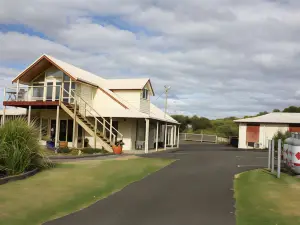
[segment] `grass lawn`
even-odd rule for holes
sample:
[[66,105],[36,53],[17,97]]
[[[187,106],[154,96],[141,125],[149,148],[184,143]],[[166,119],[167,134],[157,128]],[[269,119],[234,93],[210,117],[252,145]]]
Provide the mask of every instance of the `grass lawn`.
[[282,174],[282,178],[278,179],[266,170],[260,169],[246,172],[238,175],[235,181],[236,214],[237,225],[300,225],[300,212],[299,208],[300,204],[300,180],[294,177],[292,177],[286,174]]
[[121,158],[113,160],[94,160],[80,161],[69,163],[64,163],[58,164],[56,168],[51,169],[41,172],[36,175],[25,180],[17,181],[5,184],[0,186],[0,224],[11,225],[34,225],[41,224],[51,219],[57,218],[83,208],[123,188],[127,185],[144,177],[170,164],[173,160],[163,159],[135,158],[127,159]]

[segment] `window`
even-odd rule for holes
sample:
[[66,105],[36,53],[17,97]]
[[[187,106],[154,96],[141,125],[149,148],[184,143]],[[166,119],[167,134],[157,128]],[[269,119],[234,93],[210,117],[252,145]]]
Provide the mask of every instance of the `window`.
[[144,99],[148,99],[148,90],[147,89],[143,89],[142,94],[142,98]]
[[70,77],[65,74],[64,75],[63,77],[64,81],[70,81]]
[[32,96],[35,98],[41,99],[43,98],[44,90],[43,84],[35,83],[34,83],[32,88],[33,90]]

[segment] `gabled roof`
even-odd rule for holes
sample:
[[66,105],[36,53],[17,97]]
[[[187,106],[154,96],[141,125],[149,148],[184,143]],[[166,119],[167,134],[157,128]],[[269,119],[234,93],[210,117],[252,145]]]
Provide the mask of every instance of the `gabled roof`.
[[160,109],[156,106],[154,104],[150,103],[150,118],[155,119],[156,119],[168,122],[179,124],[179,123],[168,114],[164,115],[166,114]]
[[276,113],[271,113],[264,115],[256,117],[235,120],[234,122],[241,123],[266,123],[285,124],[300,124],[300,113],[288,113],[274,112]]
[[151,82],[149,78],[137,78],[135,79],[107,79],[105,83],[106,83],[106,87],[111,90],[140,90],[144,88],[148,83],[149,81],[149,85],[152,93],[154,96],[154,92],[152,87]]
[[52,66],[56,67],[70,77],[74,81],[78,81],[92,85],[99,89],[120,105],[122,106],[119,110],[111,109],[107,107],[101,111],[102,116],[107,117],[117,117],[140,118],[150,118],[168,122],[173,123],[179,123],[168,115],[165,116],[163,111],[162,111],[151,103],[150,108],[150,115],[141,112],[135,108],[129,103],[111,90],[143,89],[146,85],[150,85],[149,86],[153,95],[155,95],[149,78],[133,79],[105,79],[85,70],[79,68],[68,63],[62,61],[51,56],[44,54],[17,76],[13,81],[14,84],[19,78],[20,83],[27,84],[36,76]]
[[98,86],[104,83],[105,81],[106,80],[94,74],[62,61],[55,58],[51,56],[45,54],[40,57],[32,64],[28,67],[22,72],[11,82],[15,83],[19,78],[21,84],[22,83],[27,83],[31,81],[37,74],[39,74],[52,66],[56,67],[67,75],[73,80],[75,81],[76,80],[91,84],[91,85]]

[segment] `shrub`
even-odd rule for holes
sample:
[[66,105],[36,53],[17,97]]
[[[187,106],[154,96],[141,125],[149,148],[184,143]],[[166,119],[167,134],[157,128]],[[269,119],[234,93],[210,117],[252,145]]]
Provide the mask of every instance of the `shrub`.
[[283,145],[286,138],[287,139],[289,137],[291,137],[291,133],[289,132],[284,132],[278,131],[274,136],[273,138],[275,142],[274,145],[275,143],[275,148],[277,151],[278,147],[278,140],[280,139],[282,140],[281,144],[282,143],[281,149],[283,149]]
[[67,154],[71,152],[71,151],[72,150],[67,147],[63,147],[65,148],[60,148],[56,151],[59,153]]
[[16,118],[16,119],[7,121],[0,129],[0,170],[7,175],[13,175],[20,174],[32,169],[37,168],[43,168],[51,166],[50,161],[42,154],[40,150],[39,139],[39,131],[36,127],[34,121],[29,125],[27,124],[27,120],[23,118]]
[[81,153],[88,154],[102,153],[105,154],[109,152],[103,149],[95,148],[84,148],[80,150],[83,152]]

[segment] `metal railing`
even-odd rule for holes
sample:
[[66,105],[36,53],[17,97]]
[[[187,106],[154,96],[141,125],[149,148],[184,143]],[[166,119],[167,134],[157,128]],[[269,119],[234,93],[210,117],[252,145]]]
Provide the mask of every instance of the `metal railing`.
[[[98,128],[99,123],[102,128],[102,132],[103,136],[109,138],[110,143],[111,143],[115,144],[119,137],[122,141],[123,139],[123,134],[122,134],[110,124],[107,120],[103,117],[85,100],[73,90],[71,90],[72,93],[69,92],[63,88],[62,93],[67,93],[70,98],[70,103],[74,105],[74,110],[77,110],[78,107],[79,112],[84,118],[91,117],[94,119],[94,126],[95,134],[99,131],[101,132]],[[62,98],[60,102],[64,102]],[[103,119],[102,120],[102,121],[98,119],[99,118]],[[106,132],[108,132],[108,135],[106,135]],[[105,126],[108,125],[110,126]]]
[[46,86],[37,86],[15,87],[8,87],[4,88],[4,101],[53,101],[58,100],[60,99],[61,91],[61,86],[59,85],[50,85]]
[[[72,104],[79,107],[79,112],[82,116],[86,118],[90,117],[94,118],[94,125],[96,129],[95,132],[100,131],[98,128],[98,125],[102,126],[102,130],[103,136],[109,138],[110,143],[115,144],[118,139],[123,140],[123,136],[114,126],[110,126],[110,122],[103,117],[85,100],[73,90],[69,91],[65,89],[60,85],[48,85],[46,86],[38,86],[14,87],[8,87],[4,89],[4,101],[58,101],[66,103]],[[99,120],[101,117],[102,121]]]
[[179,140],[192,141],[205,142],[218,143],[218,136],[216,135],[199,134],[188,133],[180,133],[179,138],[181,139]]

